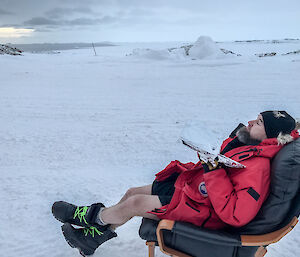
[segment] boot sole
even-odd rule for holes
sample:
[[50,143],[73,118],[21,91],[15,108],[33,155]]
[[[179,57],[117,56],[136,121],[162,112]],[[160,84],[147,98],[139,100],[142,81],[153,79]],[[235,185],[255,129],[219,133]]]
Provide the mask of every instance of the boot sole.
[[62,227],[61,226],[62,232],[66,241],[70,246],[70,247],[78,249],[79,252],[82,256],[87,257],[85,256],[90,256],[94,254],[94,252],[92,253],[87,254],[79,247],[74,245],[78,244],[78,242],[72,238],[72,235],[73,231],[72,227],[69,223],[65,223]]

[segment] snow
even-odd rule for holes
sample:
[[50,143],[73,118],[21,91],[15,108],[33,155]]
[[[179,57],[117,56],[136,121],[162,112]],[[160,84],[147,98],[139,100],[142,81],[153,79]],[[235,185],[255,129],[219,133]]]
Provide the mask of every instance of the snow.
[[194,120],[187,122],[181,134],[181,138],[184,139],[188,140],[201,149],[209,152],[214,154],[218,154],[220,149],[220,147],[224,139],[224,135],[229,134],[225,132],[227,131],[221,131],[220,128],[211,126],[208,128],[206,124],[201,121],[192,121]]
[[[51,206],[54,201],[63,200],[78,204],[89,204],[100,201],[108,205],[116,203],[129,187],[151,184],[155,173],[161,170],[171,161],[177,159],[183,162],[198,161],[195,152],[182,145],[178,139],[188,131],[192,127],[209,131],[203,138],[205,144],[210,144],[208,133],[214,133],[219,140],[228,136],[239,123],[255,118],[260,111],[271,109],[287,110],[291,115],[298,117],[300,104],[298,95],[300,75],[300,55],[280,55],[300,48],[300,41],[284,41],[276,44],[263,42],[224,42],[216,45],[243,55],[231,58],[202,58],[194,60],[190,58],[162,58],[168,48],[180,48],[182,43],[130,43],[112,47],[98,47],[96,57],[91,49],[79,49],[63,51],[59,54],[32,54],[26,53],[22,56],[0,56],[1,89],[0,94],[0,162],[1,174],[0,203],[2,207],[0,223],[0,243],[1,255],[8,257],[13,256],[35,257],[42,256],[80,256],[67,245],[62,236],[59,222],[52,217]],[[119,237],[101,246],[93,256],[127,256],[138,257],[147,255],[145,243],[137,236],[141,218],[135,218],[117,230]],[[299,256],[300,225],[278,243],[269,247],[269,256],[280,257]],[[162,51],[154,58],[138,58],[128,55],[138,48]],[[254,54],[273,51],[278,52],[277,56],[259,58]],[[215,44],[205,39],[206,46],[215,50]],[[194,54],[201,57],[204,52],[198,49]],[[157,248],[157,256],[163,256]]]

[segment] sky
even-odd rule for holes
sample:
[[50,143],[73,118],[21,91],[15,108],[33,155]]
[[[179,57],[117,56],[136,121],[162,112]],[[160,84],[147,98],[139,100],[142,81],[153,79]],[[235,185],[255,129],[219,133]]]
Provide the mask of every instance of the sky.
[[0,43],[45,43],[96,42],[109,41],[113,42],[194,41],[201,35],[209,36],[218,41],[260,39],[300,38],[300,31],[299,27],[300,21],[300,0],[253,0],[249,1],[235,0],[150,0],[36,0],[0,0]]

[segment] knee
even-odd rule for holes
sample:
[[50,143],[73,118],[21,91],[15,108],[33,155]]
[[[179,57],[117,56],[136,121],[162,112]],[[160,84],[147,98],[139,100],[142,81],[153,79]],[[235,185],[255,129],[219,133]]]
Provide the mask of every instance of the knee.
[[137,188],[135,187],[131,187],[133,188],[129,188],[125,194],[126,198],[128,198],[137,194]]
[[143,195],[133,195],[127,199],[126,202],[126,208],[128,208],[132,210],[136,210],[137,209],[143,204],[144,200]]

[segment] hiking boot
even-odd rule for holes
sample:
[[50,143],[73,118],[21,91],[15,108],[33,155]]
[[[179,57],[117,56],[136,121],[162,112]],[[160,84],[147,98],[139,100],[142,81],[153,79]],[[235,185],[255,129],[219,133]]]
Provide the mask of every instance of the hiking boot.
[[85,227],[89,227],[95,224],[96,224],[96,222],[97,216],[101,208],[106,207],[101,203],[97,203],[93,204],[90,206],[76,206],[72,204],[62,201],[58,201],[53,204],[52,209],[53,216],[58,220],[62,222],[63,223],[70,223],[78,226]]
[[86,256],[94,254],[95,250],[103,243],[114,237],[117,237],[117,234],[108,227],[99,226],[95,225],[88,228],[83,228],[75,229],[70,223],[66,223],[61,227],[64,236],[68,244],[73,248],[77,248],[82,256]]

